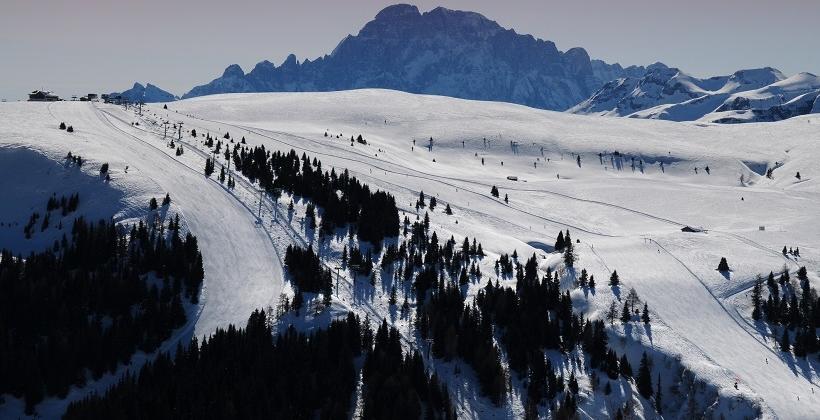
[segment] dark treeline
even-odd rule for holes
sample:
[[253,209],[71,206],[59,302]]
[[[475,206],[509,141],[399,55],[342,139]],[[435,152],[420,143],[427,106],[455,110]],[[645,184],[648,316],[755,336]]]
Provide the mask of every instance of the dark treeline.
[[365,388],[362,419],[403,419],[414,420],[423,418],[427,419],[456,420],[456,414],[445,385],[440,383],[435,373],[431,377],[426,374],[423,360],[417,351],[403,355],[399,332],[394,328],[389,328],[385,320],[376,332],[373,350],[366,359],[363,370],[363,379]]
[[298,291],[303,292],[322,293],[326,302],[329,302],[332,294],[332,275],[329,269],[323,267],[318,256],[310,245],[307,249],[301,247],[289,245],[286,251],[284,262]]
[[323,171],[321,162],[314,158],[312,162],[304,153],[300,158],[294,150],[285,154],[280,152],[271,153],[261,146],[253,148],[236,144],[231,154],[236,168],[253,182],[258,180],[261,187],[271,194],[278,189],[309,199],[323,210],[320,232],[330,234],[337,228],[350,224],[354,225],[360,240],[378,244],[385,238],[398,236],[399,218],[394,196],[382,191],[371,191],[369,187],[350,176],[347,170],[338,175],[335,170]]
[[[152,351],[186,320],[182,294],[195,301],[203,278],[202,259],[195,238],[189,234],[183,239],[176,228],[165,234],[164,228],[148,229],[142,222],[129,233],[109,220],[89,223],[79,217],[74,221],[69,237],[64,236],[49,250],[22,258],[4,250],[0,256],[0,392],[25,397],[27,414],[46,395],[66,396],[70,385],[84,386],[87,377],[98,378],[129,360],[135,350]],[[155,271],[158,281],[147,282],[141,275]]]
[[[526,404],[527,416],[534,416],[540,403],[548,403],[552,414],[564,419],[576,414],[578,385],[576,377],[564,378],[545,356],[545,349],[568,353],[579,349],[587,353],[590,368],[604,373],[612,380],[622,377],[632,380],[632,367],[625,356],[619,357],[609,346],[604,322],[588,320],[575,313],[568,290],[562,293],[558,274],[549,270],[541,277],[535,254],[523,264],[519,263],[517,253],[502,256],[497,262],[497,275],[515,275],[517,288],[502,287],[491,281],[480,291],[472,304],[465,302],[463,285],[477,272],[472,267],[483,254],[481,245],[467,239],[459,246],[453,238],[440,245],[436,233],[429,233],[427,219],[411,224],[405,219],[405,231],[408,238],[395,250],[388,247],[383,254],[389,260],[387,267],[403,267],[403,280],[412,280],[417,303],[415,324],[422,338],[431,339],[431,351],[433,356],[447,360],[461,359],[475,371],[482,393],[498,406],[504,401],[508,391],[509,373],[505,372],[500,359],[500,350],[493,342],[494,333],[499,335],[501,345],[506,353],[511,371],[526,380],[527,395]],[[573,257],[572,243],[567,231],[556,250]]]
[[333,419],[350,418],[358,374],[356,360],[364,356],[363,419],[417,419],[422,412],[429,418],[453,419],[454,411],[446,390],[434,377],[428,377],[417,355],[404,355],[398,341],[398,332],[384,323],[375,336],[368,326],[351,313],[344,319],[333,321],[327,329],[318,329],[308,334],[297,332],[292,326],[274,339],[265,312],[257,311],[250,316],[246,329],[221,329],[200,344],[194,339],[187,348],[179,347],[174,357],[165,354],[143,367],[138,375],[127,375],[103,396],[94,396],[71,405],[66,414],[65,419],[98,418],[147,419],[182,418],[227,419],[262,418],[293,419]]
[[79,202],[79,197],[78,193],[74,193],[68,197],[62,196],[58,199],[55,194],[50,197],[47,202],[47,211],[49,212],[53,210],[60,209],[62,216],[65,216],[77,209]]
[[423,302],[427,291],[437,279],[439,270],[453,278],[458,277],[460,285],[464,285],[473,280],[480,279],[482,275],[475,262],[484,257],[483,247],[474,237],[472,241],[465,237],[460,247],[453,236],[441,243],[436,232],[429,233],[429,217],[426,212],[423,221],[414,221],[411,226],[409,219],[405,216],[404,225],[405,235],[409,235],[396,250],[388,248],[385,254],[391,262],[400,263],[404,268],[404,280],[410,281],[414,273],[419,273],[416,277],[414,284],[418,301]]
[[[792,283],[789,272],[786,268],[778,278],[771,271],[765,281],[759,275],[752,290],[753,319],[758,320],[764,319],[772,326],[783,326],[779,340],[781,350],[786,352],[791,351],[798,357],[804,357],[820,350],[816,333],[820,320],[820,300],[815,289],[811,288],[806,268],[802,266],[797,273],[797,284]],[[768,297],[764,302],[763,297],[764,288],[768,293]]]
[[460,289],[453,284],[443,281],[437,283],[431,296],[416,312],[416,325],[423,339],[432,339],[432,353],[435,357],[447,360],[461,358],[475,370],[482,393],[496,405],[500,405],[506,397],[507,387],[506,375],[502,366],[498,349],[494,344],[492,338],[492,326],[490,320],[481,316],[480,311],[474,306],[466,305]]

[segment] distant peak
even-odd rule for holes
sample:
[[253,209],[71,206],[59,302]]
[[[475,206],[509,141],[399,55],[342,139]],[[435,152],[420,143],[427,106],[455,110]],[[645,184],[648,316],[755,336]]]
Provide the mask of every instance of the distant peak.
[[669,69],[669,67],[663,63],[661,62],[656,62],[652,64],[648,66],[647,65],[647,70],[664,69]]
[[408,4],[395,4],[387,7],[383,9],[376,15],[375,19],[380,20],[387,20],[411,16],[419,16],[420,14],[419,10],[416,6]]
[[133,89],[137,89],[141,90],[145,87],[138,82],[135,82],[133,86]]
[[281,67],[286,67],[295,66],[298,64],[297,57],[293,54],[289,54],[285,60],[282,64]]
[[245,74],[241,67],[237,64],[233,64],[229,66],[228,66],[223,73],[223,77],[243,77]]

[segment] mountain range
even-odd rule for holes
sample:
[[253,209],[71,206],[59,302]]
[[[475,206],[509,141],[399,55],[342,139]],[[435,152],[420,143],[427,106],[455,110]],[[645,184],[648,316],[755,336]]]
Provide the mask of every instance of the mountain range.
[[146,103],[169,102],[178,99],[176,96],[148,82],[145,86],[139,83],[135,83],[132,88],[121,92],[113,92],[109,95],[113,97],[119,96],[132,103],[137,103],[142,102]]
[[646,74],[639,78],[631,77],[619,78],[607,83],[589,98],[568,110],[572,113],[679,121],[696,121],[727,123],[754,122],[769,122],[790,118],[794,116],[820,112],[820,78],[810,73],[800,73],[787,78],[779,71],[770,67],[737,71],[731,75],[700,79],[689,75],[678,69],[656,64],[648,67]]
[[[592,59],[582,47],[561,51],[551,42],[516,33],[477,13],[438,8],[422,13],[414,5],[398,4],[383,9],[355,35],[347,35],[329,54],[313,60],[299,60],[292,53],[278,66],[265,59],[247,73],[237,64],[228,65],[221,76],[184,94],[182,98],[224,93],[330,91],[364,88],[380,88],[469,99],[510,102],[537,108],[574,113],[679,121],[701,121],[725,123],[775,121],[820,111],[820,78],[807,72],[788,77],[772,67],[742,70],[729,75],[700,79],[663,63],[628,67]],[[145,98],[145,102],[171,100],[172,95],[150,84],[146,88],[136,83],[128,95]]]
[[246,74],[238,65],[230,65],[220,77],[207,84],[193,88],[183,98],[219,93],[293,91],[327,91],[363,88],[381,88],[470,99],[512,102],[549,110],[565,110],[585,99],[607,82],[617,77],[640,77],[647,70],[642,67],[628,67],[592,60],[583,48],[573,48],[563,52],[558,50],[553,42],[542,40],[507,29],[477,13],[451,10],[441,7],[422,14],[416,6],[401,4],[384,8],[355,35],[346,36],[330,54],[314,60],[299,61],[292,54],[279,66],[264,60]]

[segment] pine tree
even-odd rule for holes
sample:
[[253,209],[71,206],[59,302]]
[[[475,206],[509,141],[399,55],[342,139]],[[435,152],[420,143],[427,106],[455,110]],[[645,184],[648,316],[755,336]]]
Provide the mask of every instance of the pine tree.
[[588,274],[586,270],[587,269],[582,269],[581,274],[579,278],[579,286],[583,288],[587,287],[588,281]]
[[726,272],[730,271],[727,261],[725,257],[722,257],[717,268],[718,272]]
[[157,199],[152,197],[149,203],[149,210],[156,210],[158,207]]
[[563,231],[559,231],[554,247],[555,250],[560,252],[564,250],[565,245],[564,234],[563,236]]
[[573,267],[576,257],[575,258],[574,248],[571,242],[568,242],[565,247],[564,256],[564,262],[566,267]]
[[610,277],[609,284],[609,285],[613,287],[619,286],[620,284],[619,276],[618,275],[617,270],[614,270]]
[[491,189],[491,195],[496,198],[500,197],[499,196],[499,191],[497,187],[493,185]]
[[610,325],[614,324],[614,321],[617,317],[617,305],[616,301],[613,300],[610,305],[609,309],[606,313],[606,318],[610,323]]
[[623,324],[627,324],[631,319],[631,313],[628,306],[627,302],[624,302],[624,304],[622,310],[620,319]]
[[649,399],[653,394],[653,389],[651,379],[651,371],[649,359],[646,352],[643,352],[636,380],[637,389],[644,398]]
[[506,204],[507,203],[508,205],[509,201],[508,194],[505,194],[504,200]]
[[459,277],[459,285],[463,286],[468,284],[469,283],[469,279],[465,268],[462,268],[461,273]]
[[761,318],[762,288],[762,278],[758,273],[752,292],[752,301],[753,305],[752,318],[755,320],[760,320]]
[[619,370],[621,375],[626,378],[632,378],[633,372],[631,366],[625,353],[623,354],[619,362]]
[[162,202],[162,206],[166,206],[170,204],[171,201],[169,193],[166,193],[166,195]]
[[396,288],[394,284],[391,289],[389,300],[389,304],[392,306],[396,304],[397,303]]
[[451,208],[449,202],[446,206],[445,210],[445,214],[450,215],[454,214]]
[[594,275],[590,275],[589,284],[589,288],[591,289],[595,289],[595,284]]
[[651,321],[648,309],[648,306],[645,302],[642,314],[642,321],[643,321],[645,325],[649,325]]
[[417,201],[416,206],[418,208],[424,208],[425,206],[425,195],[423,191],[420,191],[419,197]]

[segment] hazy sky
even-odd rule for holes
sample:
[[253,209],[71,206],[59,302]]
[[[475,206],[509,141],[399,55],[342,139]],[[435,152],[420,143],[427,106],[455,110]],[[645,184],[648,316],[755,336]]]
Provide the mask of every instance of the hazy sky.
[[[227,64],[238,63],[247,71],[264,58],[278,64],[292,51],[300,60],[328,54],[345,35],[354,34],[382,8],[395,1],[371,0],[0,0],[0,98],[19,99],[32,89],[47,88],[63,96],[126,89],[135,81],[153,83],[178,95],[221,74]],[[593,57],[623,64],[650,64],[658,60],[699,76],[721,75],[742,68],[774,66],[788,75],[801,71],[820,72],[820,1],[816,0],[561,0],[421,0],[414,2],[423,12],[438,6],[477,11],[507,27],[555,42],[561,51],[580,45]]]

